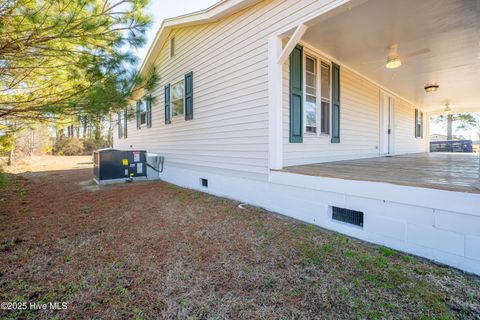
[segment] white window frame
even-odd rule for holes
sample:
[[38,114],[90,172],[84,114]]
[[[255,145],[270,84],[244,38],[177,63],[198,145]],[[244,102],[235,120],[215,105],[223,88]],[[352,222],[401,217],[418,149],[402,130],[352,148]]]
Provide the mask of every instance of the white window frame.
[[[331,123],[332,93],[332,62],[309,49],[304,47],[303,64],[303,130],[304,136],[316,137],[322,137],[329,138],[331,135]],[[317,133],[307,132],[306,127],[306,98],[307,94],[306,85],[306,62],[307,56],[311,58],[315,59],[316,63],[316,108],[316,121]],[[330,73],[329,78],[330,82],[329,105],[329,133],[321,133],[321,105],[322,101],[321,74],[321,69],[322,61],[330,66]]]
[[[304,134],[307,135],[317,136],[319,132],[319,95],[320,91],[319,89],[320,81],[320,77],[318,73],[319,69],[318,67],[319,63],[319,59],[315,55],[305,52],[303,59],[303,96],[303,126]],[[314,60],[315,69],[315,91],[316,119],[316,132],[307,131],[307,117],[306,115],[307,95],[309,95],[307,92],[307,71],[306,67],[307,63],[307,59],[311,59]]]
[[[181,79],[181,80],[175,82],[171,85],[170,96],[170,111],[171,119],[181,118],[185,118],[185,79]],[[173,89],[176,84],[180,83],[183,82],[182,98],[183,102],[183,110],[181,114],[174,115],[174,108],[173,110],[174,101],[181,100],[179,99],[173,99],[173,95],[174,89]]]

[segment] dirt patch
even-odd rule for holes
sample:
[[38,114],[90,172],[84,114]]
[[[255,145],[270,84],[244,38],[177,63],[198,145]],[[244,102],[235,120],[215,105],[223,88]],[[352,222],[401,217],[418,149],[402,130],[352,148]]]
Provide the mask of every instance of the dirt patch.
[[349,238],[290,220],[251,206],[238,207],[239,203],[160,182],[124,184],[103,186],[91,191],[91,168],[76,168],[87,159],[54,158],[46,161],[50,165],[37,164],[38,170],[31,166],[18,171],[23,174],[11,176],[10,186],[0,194],[0,274],[0,302],[23,302],[34,303],[67,302],[67,310],[0,310],[0,317],[19,318],[133,318],[142,319],[175,318],[261,318],[384,319],[388,318],[419,319],[478,319],[480,315],[480,282],[478,278],[385,248],[366,245]]

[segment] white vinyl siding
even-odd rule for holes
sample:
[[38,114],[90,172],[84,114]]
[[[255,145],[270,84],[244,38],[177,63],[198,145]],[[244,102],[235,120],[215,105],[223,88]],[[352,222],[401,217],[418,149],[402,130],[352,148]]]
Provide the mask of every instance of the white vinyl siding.
[[[395,108],[395,127],[396,131],[395,144],[395,152],[398,154],[412,153],[425,152],[426,144],[426,140],[423,138],[415,138],[415,107],[402,99],[397,98]],[[423,124],[423,137],[429,136],[424,125]],[[419,109],[419,112],[423,112],[424,122],[427,118],[426,113]]]

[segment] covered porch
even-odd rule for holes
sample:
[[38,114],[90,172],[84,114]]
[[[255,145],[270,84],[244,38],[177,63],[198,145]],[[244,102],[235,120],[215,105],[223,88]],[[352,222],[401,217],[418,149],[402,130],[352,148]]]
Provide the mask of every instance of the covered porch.
[[403,155],[353,160],[340,161],[303,165],[286,167],[281,171],[303,175],[361,181],[381,182],[399,185],[461,192],[480,193],[480,164],[479,155],[475,154],[441,153],[419,153]]
[[[477,87],[480,80],[480,30],[480,4],[474,1],[451,0],[440,3],[434,0],[419,1],[369,0],[333,1],[272,35],[269,40],[269,166],[271,170],[291,170],[292,166],[302,167],[341,160],[352,161],[356,159],[426,152],[429,148],[429,117],[444,113],[447,109],[452,113],[480,112],[480,92]],[[311,99],[313,94],[307,92],[307,74],[311,77],[312,72],[304,67],[309,54],[317,65],[329,64],[332,70],[330,91],[323,96],[323,78],[315,81],[316,111],[307,113],[307,93]],[[291,77],[292,71],[290,57],[300,45],[304,61],[298,63],[302,71],[297,78]],[[439,169],[443,173],[438,179],[444,181],[435,185],[457,185],[448,170]],[[420,159],[407,156],[393,158],[408,164],[413,169]],[[313,67],[315,79],[323,75],[320,67]],[[314,128],[308,123],[310,114],[315,115]],[[447,169],[450,165],[439,158],[437,163]],[[395,162],[383,160],[382,166],[395,166]],[[333,89],[335,75],[339,88],[338,92]],[[331,107],[322,109],[324,97]],[[297,89],[291,79],[298,80]],[[426,176],[421,183],[431,181]]]

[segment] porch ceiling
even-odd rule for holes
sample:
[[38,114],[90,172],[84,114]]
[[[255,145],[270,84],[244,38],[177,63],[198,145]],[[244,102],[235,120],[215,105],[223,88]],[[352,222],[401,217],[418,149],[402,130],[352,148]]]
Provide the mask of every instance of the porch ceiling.
[[[302,40],[403,97],[433,113],[441,112],[445,107],[447,100],[454,112],[480,111],[480,1],[458,0],[421,0],[370,0],[368,1],[353,1],[337,9],[326,17],[321,17],[308,23],[309,27]],[[388,47],[393,44],[398,44],[398,52],[403,64],[400,68],[388,70],[385,66],[388,53]],[[437,83],[440,87],[437,92],[426,94],[423,87],[428,83]]]

